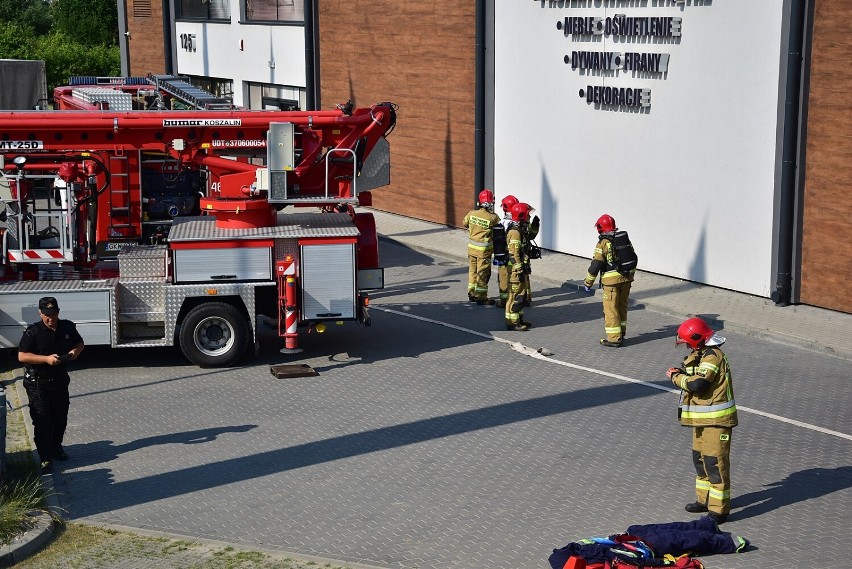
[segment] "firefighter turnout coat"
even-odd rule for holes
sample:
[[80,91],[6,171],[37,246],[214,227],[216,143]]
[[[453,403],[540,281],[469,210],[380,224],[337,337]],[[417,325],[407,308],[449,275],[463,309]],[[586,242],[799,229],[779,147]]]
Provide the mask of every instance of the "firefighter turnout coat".
[[695,492],[697,502],[706,505],[709,511],[726,515],[730,512],[731,490],[730,465],[730,448],[733,428],[738,424],[737,412],[734,398],[730,366],[724,353],[719,346],[703,347],[694,350],[684,359],[681,372],[672,374],[671,381],[683,391],[678,412],[681,425],[692,428],[692,458],[696,473]]

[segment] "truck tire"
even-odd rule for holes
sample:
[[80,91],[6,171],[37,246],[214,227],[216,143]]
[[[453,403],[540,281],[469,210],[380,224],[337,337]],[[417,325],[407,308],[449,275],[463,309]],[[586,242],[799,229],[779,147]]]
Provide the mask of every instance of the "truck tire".
[[243,314],[232,305],[220,302],[213,302],[200,305],[192,309],[185,318],[180,328],[180,345],[183,352],[188,359],[200,367],[226,367],[235,364],[244,354],[248,344],[249,326]]

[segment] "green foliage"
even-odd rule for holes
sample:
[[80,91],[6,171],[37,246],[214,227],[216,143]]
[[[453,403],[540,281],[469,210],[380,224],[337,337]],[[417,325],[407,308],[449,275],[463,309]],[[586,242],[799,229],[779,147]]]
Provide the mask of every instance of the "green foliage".
[[44,59],[47,71],[47,81],[49,88],[67,83],[68,77],[74,75],[109,76],[120,76],[120,54],[118,46],[106,46],[102,45],[88,46],[78,43],[67,36],[57,33],[53,33],[37,40],[33,59]]
[[0,0],[0,21],[5,26],[11,24],[17,24],[28,28],[36,35],[43,35],[49,33],[52,24],[52,20],[50,12],[50,3],[46,0]]
[[115,0],[11,0],[0,0],[0,59],[44,60],[47,72],[47,83],[49,93],[55,86],[65,84],[71,75],[120,76],[120,51],[118,45],[117,4]]
[[118,20],[116,0],[54,0],[50,5],[50,11],[53,17],[53,32],[60,33],[72,38],[78,43],[89,46],[118,46]]
[[36,36],[31,28],[19,23],[6,23],[0,27],[0,58],[5,59],[33,59],[32,55],[36,39]]
[[0,488],[0,543],[6,544],[11,542],[14,537],[22,532],[28,519],[28,513],[40,507],[43,503],[43,493],[40,481],[36,477],[25,480],[7,484]]

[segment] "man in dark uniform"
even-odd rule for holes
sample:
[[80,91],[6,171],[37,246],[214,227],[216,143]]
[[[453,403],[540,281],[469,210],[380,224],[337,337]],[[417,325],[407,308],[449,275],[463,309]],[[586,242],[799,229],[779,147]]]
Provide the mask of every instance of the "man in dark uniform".
[[66,367],[66,361],[77,359],[84,348],[84,342],[72,321],[59,319],[59,307],[55,297],[44,297],[39,300],[40,321],[29,326],[25,331],[19,344],[18,360],[26,366],[24,385],[29,398],[30,415],[33,423],[35,444],[39,454],[43,472],[49,472],[52,468],[52,461],[69,459],[62,447],[62,443],[67,424],[70,379]]

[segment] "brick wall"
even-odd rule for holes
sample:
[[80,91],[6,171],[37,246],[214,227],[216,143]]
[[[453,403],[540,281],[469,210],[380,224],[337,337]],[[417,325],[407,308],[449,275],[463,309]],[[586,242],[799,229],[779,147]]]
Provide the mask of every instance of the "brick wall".
[[807,140],[803,219],[801,303],[852,313],[852,295],[849,288],[852,283],[852,232],[850,225],[852,214],[852,101],[852,79],[845,68],[852,50],[852,42],[846,24],[852,17],[852,3],[847,0],[819,0],[815,5],[807,128]]
[[163,5],[162,0],[127,0],[127,26],[130,33],[129,51],[129,73],[133,76],[144,76],[149,73],[160,74],[165,73],[164,43],[163,32]]
[[359,106],[367,106],[380,101],[391,101],[399,105],[397,128],[388,138],[391,146],[391,186],[373,191],[374,206],[379,209],[441,223],[459,226],[474,202],[475,22],[475,3],[444,0],[425,2],[379,2],[359,0],[322,0],[319,4],[321,107],[327,109],[351,99]]

